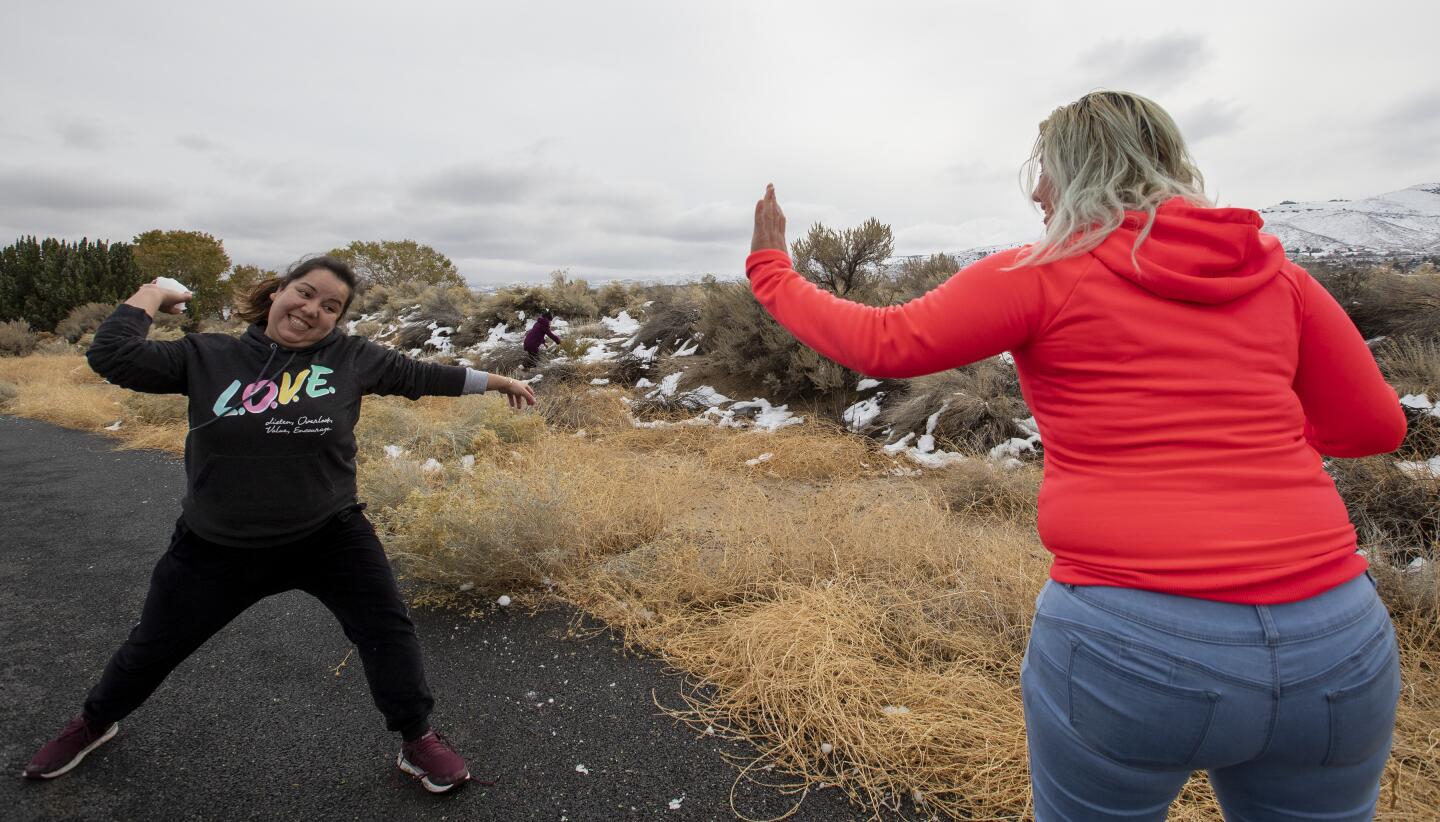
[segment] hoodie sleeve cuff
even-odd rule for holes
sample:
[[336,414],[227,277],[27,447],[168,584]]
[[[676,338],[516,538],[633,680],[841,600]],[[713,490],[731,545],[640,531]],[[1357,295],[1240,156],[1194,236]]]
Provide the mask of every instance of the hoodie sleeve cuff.
[[462,391],[462,395],[478,394],[482,394],[488,389],[489,373],[467,367],[465,381]]

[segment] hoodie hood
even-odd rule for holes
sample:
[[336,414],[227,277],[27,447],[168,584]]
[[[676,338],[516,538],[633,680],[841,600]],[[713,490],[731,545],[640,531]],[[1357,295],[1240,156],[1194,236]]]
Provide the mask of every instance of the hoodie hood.
[[1159,205],[1152,229],[1137,252],[1133,249],[1149,215],[1141,211],[1127,211],[1121,226],[1108,235],[1091,253],[1116,274],[1157,295],[1169,299],[1206,304],[1218,304],[1237,299],[1264,285],[1276,275],[1287,258],[1277,237],[1260,233],[1264,221],[1256,211],[1246,209],[1197,207],[1177,197]]
[[257,323],[252,323],[247,329],[242,337],[246,343],[268,351],[274,346],[282,351],[293,353],[308,353],[317,352],[332,345],[342,337],[338,324],[323,338],[315,344],[305,348],[296,349],[290,348],[268,337],[265,332],[265,327]]

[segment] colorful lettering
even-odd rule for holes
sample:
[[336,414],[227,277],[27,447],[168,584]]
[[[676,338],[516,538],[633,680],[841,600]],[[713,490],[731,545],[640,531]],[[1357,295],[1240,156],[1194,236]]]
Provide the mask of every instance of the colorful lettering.
[[310,376],[305,390],[308,397],[316,398],[335,393],[336,389],[325,385],[325,376],[334,372],[330,368],[317,364],[312,366]]
[[[246,387],[242,395],[242,402],[245,408],[252,413],[258,413],[268,408],[275,399],[279,390],[272,380],[263,380]],[[258,395],[262,397],[257,402],[254,397]]]
[[278,399],[281,406],[297,400],[300,391],[304,384],[310,372],[308,368],[293,377],[288,372],[283,375]]
[[237,408],[231,408],[229,404],[242,385],[239,379],[233,381],[230,385],[219,397],[213,407],[212,410],[216,417],[241,414],[243,411]]

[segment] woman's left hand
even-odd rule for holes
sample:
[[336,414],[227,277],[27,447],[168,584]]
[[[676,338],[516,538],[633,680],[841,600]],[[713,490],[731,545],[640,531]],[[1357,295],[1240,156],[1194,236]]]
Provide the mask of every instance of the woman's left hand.
[[756,204],[754,232],[752,236],[752,253],[764,249],[788,250],[785,237],[785,217],[776,199],[773,184],[767,184],[765,196]]
[[506,395],[509,406],[514,409],[521,409],[528,405],[532,407],[535,403],[533,388],[525,382],[502,376],[498,381],[494,380],[497,375],[492,375],[491,380],[498,383],[493,385],[493,389]]

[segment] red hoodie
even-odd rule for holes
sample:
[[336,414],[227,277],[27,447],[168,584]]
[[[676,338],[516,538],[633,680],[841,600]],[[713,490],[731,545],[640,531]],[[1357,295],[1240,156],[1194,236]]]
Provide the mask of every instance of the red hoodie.
[[1039,536],[1055,557],[1050,576],[1058,582],[1129,587],[1237,603],[1272,604],[1307,598],[1361,574],[1367,567],[1345,507],[1319,456],[1355,457],[1397,449],[1407,428],[1403,412],[1357,330],[1334,299],[1305,270],[1289,262],[1254,210],[1198,208],[1176,198],[1161,206],[1151,232],[1132,263],[1132,249],[1147,216],[1135,211],[1093,251],[1048,264],[1014,268],[1019,249],[981,259],[918,300],[876,309],[836,298],[797,275],[783,250],[758,250],[746,262],[756,298],[801,341],[841,364],[872,377],[911,377],[957,367],[1008,351],[1014,355],[1023,394],[1038,423],[1045,451],[1044,479],[1039,495]]

